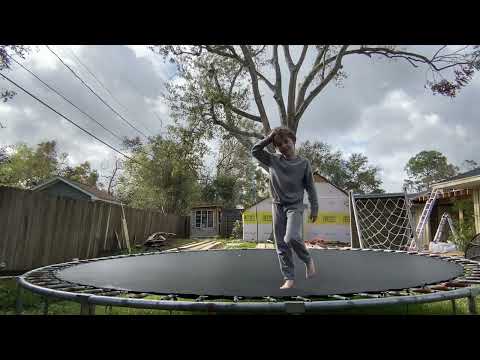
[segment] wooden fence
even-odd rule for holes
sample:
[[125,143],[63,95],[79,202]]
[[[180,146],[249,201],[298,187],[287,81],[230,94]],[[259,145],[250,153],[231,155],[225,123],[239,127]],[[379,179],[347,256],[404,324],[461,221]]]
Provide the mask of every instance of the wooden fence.
[[[70,261],[74,258],[84,259],[97,257],[116,250],[127,248],[122,226],[122,206],[99,202],[52,197],[45,194],[7,187],[0,187],[0,263],[4,265],[2,270],[13,271],[22,271],[52,264]],[[177,237],[185,238],[189,236],[189,217],[174,215],[165,215],[157,211],[143,210],[124,207],[125,216],[128,227],[128,233],[131,247],[143,243],[151,233],[160,231],[177,233]]]

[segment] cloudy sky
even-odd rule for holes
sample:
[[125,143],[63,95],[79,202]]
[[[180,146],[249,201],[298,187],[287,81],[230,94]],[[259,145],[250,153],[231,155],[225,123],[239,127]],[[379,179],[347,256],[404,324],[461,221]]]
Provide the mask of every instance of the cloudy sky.
[[[479,117],[480,111],[475,105],[480,91],[480,77],[476,75],[471,84],[453,99],[433,94],[425,87],[425,69],[415,69],[406,62],[373,61],[363,56],[349,56],[343,62],[348,77],[340,88],[331,84],[317,97],[303,116],[297,135],[299,141],[314,140],[324,141],[346,154],[360,152],[366,155],[372,165],[380,166],[384,189],[389,192],[400,192],[406,175],[403,170],[408,159],[424,149],[441,151],[452,164],[460,165],[466,159],[480,162],[480,142],[476,141],[476,134],[480,133]],[[165,63],[145,46],[116,46],[50,46],[54,51],[70,66],[106,101],[143,134],[152,135],[163,131],[169,122],[168,106],[161,100],[165,81],[175,76],[175,67]],[[6,128],[0,129],[0,145],[23,142],[33,146],[39,142],[53,139],[58,142],[60,151],[69,153],[71,165],[87,160],[103,174],[113,164],[114,152],[5,81],[0,79],[0,88],[16,90],[18,94],[14,99],[0,105],[0,122]],[[117,116],[84,87],[64,65],[43,46],[38,46],[22,63],[118,136],[143,136]],[[119,147],[119,139],[101,128],[45,87],[27,72],[14,64],[13,69],[5,74],[62,113],[115,147]],[[279,125],[277,111],[272,98],[264,96],[273,127]],[[415,46],[411,48],[429,53],[434,47]],[[79,63],[78,59],[93,73],[108,91]],[[308,59],[312,61],[314,55],[312,51]]]

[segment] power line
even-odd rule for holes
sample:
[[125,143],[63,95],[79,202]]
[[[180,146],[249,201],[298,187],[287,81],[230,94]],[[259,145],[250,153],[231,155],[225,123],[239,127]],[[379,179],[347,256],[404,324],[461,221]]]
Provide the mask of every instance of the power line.
[[[110,96],[114,101],[126,111],[131,113],[129,109],[119,101],[107,87],[99,79],[91,70],[87,65],[82,62],[72,49],[68,48],[69,51],[76,61],[93,77],[96,81]],[[141,123],[142,127],[148,131],[148,132],[153,133],[153,132],[148,129],[143,123]],[[156,114],[155,115],[160,121],[163,128],[163,120],[162,122]],[[131,84],[129,85],[132,85],[130,81],[126,80]]]
[[51,52],[58,58],[61,63],[71,71],[78,80],[79,80],[101,101],[112,111],[125,122],[131,127],[141,134],[148,140],[148,136],[147,136],[133,125],[114,109],[99,96],[90,86],[84,82],[79,75],[58,56],[48,45],[45,45],[48,49]]
[[[87,65],[82,62],[72,49],[68,48],[69,51],[80,65],[84,67],[86,70],[118,104],[124,109],[128,112],[129,112],[128,108],[122,104],[116,99],[112,93],[97,77],[87,66]],[[140,91],[139,90],[128,78],[124,78],[130,85],[138,94],[140,96],[142,96]],[[157,120],[159,120],[162,128],[163,130],[163,120],[159,117],[157,113],[149,109],[149,111],[153,113]],[[143,127],[148,130],[144,124],[142,124]],[[163,92],[161,92],[161,95],[163,95]],[[152,133],[152,131],[148,132]]]
[[[124,139],[110,130],[104,126],[98,121],[87,113],[81,109],[71,101],[49,85],[49,84],[45,83],[41,78],[26,67],[15,59],[15,58],[8,54],[7,54],[12,60],[42,83],[42,84],[55,93],[78,110],[83,114],[96,123],[108,132],[114,136],[118,139],[123,143]],[[148,156],[148,155],[153,157],[153,155],[146,152],[142,150],[138,150],[141,152]]]
[[111,145],[102,140],[87,130],[83,128],[52,107],[24,88],[18,84],[2,73],[0,71],[0,76],[1,76],[8,81],[32,97],[43,105],[51,110],[81,130],[89,135],[116,152],[128,159],[139,165],[147,168],[153,171],[153,169],[145,165],[140,163],[133,158],[125,154]]
[[85,69],[110,96],[114,99],[117,104],[121,106],[124,110],[128,111],[128,109],[118,101],[115,97],[109,90],[97,77],[81,60],[77,57],[73,50],[69,49],[69,51],[73,56],[78,63]]
[[105,130],[121,141],[123,142],[123,139],[121,137],[104,126],[91,116],[87,113],[81,109],[67,98],[61,94],[55,89],[50,86],[49,84],[45,83],[42,79],[11,56],[7,54],[11,59],[21,67],[28,72],[38,80],[45,86],[52,91],[61,97],[67,102],[73,106],[83,114],[103,128]]

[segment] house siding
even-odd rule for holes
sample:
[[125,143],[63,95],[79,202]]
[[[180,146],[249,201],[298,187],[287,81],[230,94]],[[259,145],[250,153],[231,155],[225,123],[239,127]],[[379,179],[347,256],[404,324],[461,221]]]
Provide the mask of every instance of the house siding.
[[[310,223],[307,218],[310,213],[310,205],[306,192],[304,195],[304,202],[307,206],[307,210],[303,214],[304,218],[303,225],[303,239],[308,240],[318,237],[348,243],[350,243],[350,221],[348,200],[348,195],[333,185],[322,180],[319,176],[316,180],[315,185],[319,207],[319,216],[315,224]],[[266,241],[273,238],[272,207],[272,198],[267,198],[247,209],[243,214],[243,241]],[[324,216],[332,217],[332,214],[335,220],[331,224],[323,221]],[[258,223],[256,219],[258,214]]]

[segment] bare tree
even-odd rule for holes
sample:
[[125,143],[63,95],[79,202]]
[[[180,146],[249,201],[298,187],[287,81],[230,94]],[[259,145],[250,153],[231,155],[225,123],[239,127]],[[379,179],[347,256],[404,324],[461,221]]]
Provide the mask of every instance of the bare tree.
[[117,183],[119,171],[123,168],[121,159],[115,157],[114,162],[114,164],[110,175],[107,175],[101,176],[106,179],[108,185],[106,190],[109,195],[113,195],[113,190],[115,187]]

